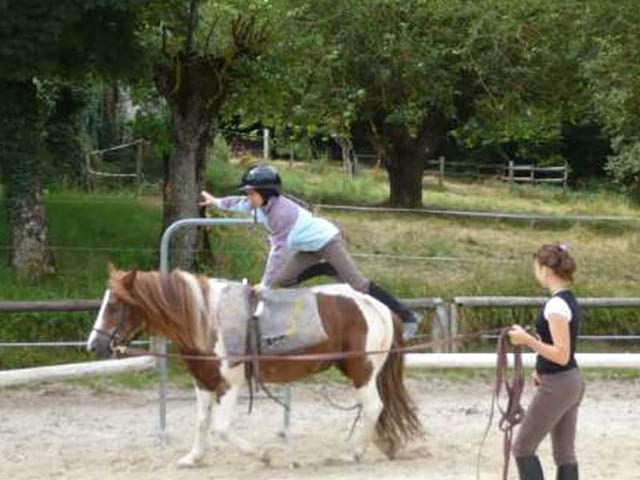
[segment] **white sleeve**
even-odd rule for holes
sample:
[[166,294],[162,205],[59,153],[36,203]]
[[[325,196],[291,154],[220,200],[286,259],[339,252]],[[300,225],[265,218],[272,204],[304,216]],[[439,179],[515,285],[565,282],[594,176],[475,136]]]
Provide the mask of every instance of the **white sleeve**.
[[251,212],[253,209],[249,203],[246,196],[230,196],[226,197],[220,198],[215,198],[213,202],[213,206],[218,209],[230,211],[235,212],[242,212],[244,213]]
[[572,319],[572,312],[569,306],[566,301],[559,297],[554,297],[546,303],[544,310],[544,318],[548,321],[551,315],[555,314],[560,316],[564,318],[569,323]]

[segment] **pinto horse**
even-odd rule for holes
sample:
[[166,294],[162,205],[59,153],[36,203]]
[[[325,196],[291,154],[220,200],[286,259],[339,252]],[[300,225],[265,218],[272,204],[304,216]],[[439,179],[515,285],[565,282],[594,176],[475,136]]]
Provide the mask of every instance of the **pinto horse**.
[[[213,401],[217,404],[214,413],[214,431],[217,437],[228,442],[245,453],[269,463],[267,450],[259,450],[236,434],[230,426],[240,390],[246,380],[244,364],[229,360],[217,328],[221,291],[231,282],[194,275],[177,269],[166,275],[158,272],[120,271],[109,265],[108,287],[97,320],[87,342],[87,349],[107,357],[120,347],[126,346],[140,330],[165,337],[176,345],[194,379],[197,402],[197,415],[194,444],[190,452],[177,463],[184,467],[196,466],[205,456]],[[270,359],[260,360],[262,380],[266,383],[288,383],[334,367],[343,373],[351,382],[356,391],[357,400],[362,409],[362,426],[352,440],[352,460],[360,461],[369,443],[373,443],[389,458],[393,458],[399,447],[423,432],[411,399],[403,383],[403,355],[393,349],[403,345],[401,322],[386,306],[369,296],[358,292],[343,283],[312,288],[317,301],[318,311],[328,338],[324,343],[296,352],[296,354],[325,354],[325,358],[304,360]],[[341,356],[340,352],[351,352]]]

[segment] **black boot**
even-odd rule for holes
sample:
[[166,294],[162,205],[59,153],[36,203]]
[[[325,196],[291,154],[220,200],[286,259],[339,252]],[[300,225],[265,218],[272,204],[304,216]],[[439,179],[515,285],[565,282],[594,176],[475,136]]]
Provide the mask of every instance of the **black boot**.
[[405,325],[405,340],[406,340],[414,336],[417,330],[417,327],[421,319],[417,313],[410,310],[393,296],[381,287],[373,282],[370,281],[368,293],[376,299],[384,304],[395,313],[399,316]]
[[556,480],[579,480],[578,469],[578,464],[567,464],[558,466]]
[[325,261],[318,263],[313,265],[307,268],[297,277],[296,284],[300,284],[309,279],[319,276],[327,276],[336,277],[337,273],[335,269],[332,265]]
[[544,480],[543,471],[541,465],[537,456],[533,455],[534,456],[520,457],[516,457],[516,459],[519,475],[521,480]]

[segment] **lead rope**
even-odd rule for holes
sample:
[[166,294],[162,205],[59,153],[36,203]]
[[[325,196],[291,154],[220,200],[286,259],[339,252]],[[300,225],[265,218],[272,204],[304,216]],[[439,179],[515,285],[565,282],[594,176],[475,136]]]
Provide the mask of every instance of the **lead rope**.
[[[514,427],[520,423],[524,415],[524,410],[521,405],[521,399],[524,388],[524,375],[522,359],[522,346],[513,346],[514,364],[514,370],[512,382],[508,376],[508,361],[507,352],[510,342],[508,333],[511,328],[503,328],[499,336],[496,351],[496,376],[491,403],[489,420],[479,447],[476,470],[476,478],[480,480],[480,470],[481,454],[492,424],[496,407],[500,413],[499,428],[503,433],[503,450],[504,458],[502,479],[507,480],[509,468]],[[500,404],[500,396],[503,386],[507,394],[507,405],[504,409]]]

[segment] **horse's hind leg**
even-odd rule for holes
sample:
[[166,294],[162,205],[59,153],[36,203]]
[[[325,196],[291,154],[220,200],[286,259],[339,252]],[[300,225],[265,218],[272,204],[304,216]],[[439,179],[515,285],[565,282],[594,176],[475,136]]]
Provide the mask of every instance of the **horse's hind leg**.
[[196,383],[195,388],[197,403],[197,417],[194,442],[190,453],[183,457],[178,462],[178,467],[195,467],[201,460],[206,452],[207,444],[207,437],[209,429],[211,417],[212,398],[213,393],[200,388]]
[[356,394],[361,407],[362,425],[353,444],[353,456],[356,461],[360,461],[368,445],[374,440],[376,425],[383,408],[383,404],[379,395],[376,383],[376,376],[372,375],[369,381],[357,390]]
[[256,458],[265,463],[269,463],[270,459],[267,450],[258,450],[248,441],[240,437],[231,430],[231,426],[241,387],[243,383],[243,371],[239,371],[239,375],[235,375],[230,379],[233,383],[220,399],[220,402],[214,413],[214,430],[217,437],[229,443],[245,454]]

